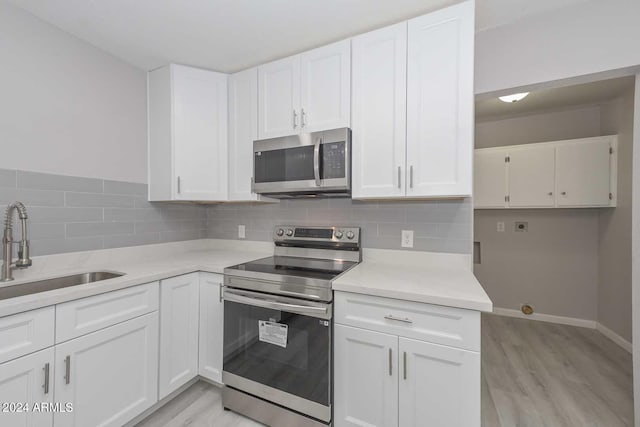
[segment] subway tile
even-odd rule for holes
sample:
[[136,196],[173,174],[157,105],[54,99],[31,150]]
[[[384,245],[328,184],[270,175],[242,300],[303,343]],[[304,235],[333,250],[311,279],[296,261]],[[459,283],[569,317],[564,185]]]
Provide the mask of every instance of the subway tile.
[[103,236],[105,249],[114,248],[135,246],[159,243],[160,241],[160,233],[154,232],[150,233],[131,234]]
[[140,208],[133,209],[135,212],[135,217],[136,221],[159,221],[164,219],[164,216],[162,214],[162,209],[159,207],[155,207],[151,208]]
[[20,201],[28,207],[31,206],[64,206],[64,192],[60,191],[22,189],[7,187],[0,187],[0,200],[6,204],[16,201]]
[[103,249],[103,237],[85,237],[83,238],[61,239],[50,239],[32,240],[30,243],[31,256],[39,256],[63,253],[76,252]]
[[170,221],[163,220],[159,221],[155,221],[135,222],[135,233],[159,232],[170,231],[175,230],[176,231],[181,229],[181,225],[179,221]]
[[104,208],[104,222],[123,221],[132,221],[136,220],[136,209],[126,208]]
[[69,191],[97,193],[103,193],[103,181],[100,179],[60,175],[45,173],[33,172],[17,170],[17,187],[22,188]]
[[172,231],[161,232],[159,237],[160,242],[169,242],[191,240],[195,240],[200,238],[200,230],[178,230]]
[[471,228],[470,224],[464,224],[460,223],[458,224],[438,224],[438,228],[436,237],[444,239],[462,239],[471,240]]
[[106,194],[69,192],[65,192],[65,205],[69,207],[103,207],[108,208],[113,207],[130,208],[134,208],[134,200],[131,196]]
[[244,240],[261,241],[272,241],[273,239],[273,231],[246,230],[246,239]]
[[5,187],[17,187],[17,171],[10,169],[0,169],[0,186]]
[[67,222],[94,222],[103,220],[103,210],[100,208],[79,208],[57,207],[28,207],[29,218],[30,222],[52,223]]
[[[30,223],[28,228],[29,240],[51,239],[65,239],[65,223]],[[14,238],[20,235],[14,232]]]
[[67,238],[81,237],[98,236],[121,234],[130,234],[134,233],[134,222],[86,222],[82,223],[66,223],[66,234]]
[[147,184],[137,183],[118,181],[108,180],[104,180],[104,193],[107,194],[133,195],[146,196],[148,192],[148,188]]

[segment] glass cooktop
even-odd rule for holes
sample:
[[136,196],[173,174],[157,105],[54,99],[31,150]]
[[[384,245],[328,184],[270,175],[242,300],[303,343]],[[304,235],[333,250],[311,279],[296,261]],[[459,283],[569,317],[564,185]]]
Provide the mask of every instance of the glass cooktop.
[[314,279],[326,280],[330,281],[353,266],[357,264],[356,262],[332,260],[320,259],[314,259],[283,256],[272,256],[233,266],[228,268],[228,270],[234,270],[239,273],[244,271],[249,272],[300,277]]

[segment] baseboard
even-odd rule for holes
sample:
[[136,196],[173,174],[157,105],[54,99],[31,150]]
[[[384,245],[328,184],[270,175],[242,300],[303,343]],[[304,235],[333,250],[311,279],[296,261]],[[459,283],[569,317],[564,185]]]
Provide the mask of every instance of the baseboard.
[[632,343],[628,341],[624,338],[612,330],[600,323],[597,323],[596,328],[601,333],[615,343],[630,353],[632,353],[633,348]]
[[534,320],[567,325],[595,329],[597,321],[569,317],[545,314],[538,313],[534,313],[530,315],[526,315],[518,310],[494,307],[493,313],[500,315],[505,316]]
[[583,327],[591,329],[596,329],[606,337],[625,350],[631,353],[632,351],[632,343],[631,343],[607,327],[596,321],[584,319],[561,316],[537,313],[526,315],[518,310],[495,307],[494,306],[493,313],[498,315],[547,322],[572,326]]

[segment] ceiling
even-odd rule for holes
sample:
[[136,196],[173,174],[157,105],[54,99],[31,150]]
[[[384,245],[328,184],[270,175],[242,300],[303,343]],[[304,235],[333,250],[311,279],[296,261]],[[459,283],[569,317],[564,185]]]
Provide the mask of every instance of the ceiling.
[[533,91],[522,100],[515,103],[505,103],[496,98],[476,100],[475,107],[476,121],[492,120],[572,107],[586,105],[596,105],[610,101],[620,96],[634,86],[635,77],[626,77],[599,81],[577,85]]
[[[173,62],[225,72],[236,71],[325,44],[425,13],[459,2],[458,0],[189,0],[6,0],[11,3],[56,26],[142,69],[149,70]],[[477,30],[482,30],[518,20],[524,17],[582,2],[586,0],[477,0]]]

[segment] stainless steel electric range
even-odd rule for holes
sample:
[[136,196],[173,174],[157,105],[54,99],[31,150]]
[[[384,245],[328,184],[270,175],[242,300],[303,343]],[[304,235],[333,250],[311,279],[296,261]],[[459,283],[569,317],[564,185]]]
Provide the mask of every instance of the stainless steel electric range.
[[273,235],[275,247],[273,256],[229,267],[224,270],[224,317],[223,406],[271,426],[284,427],[328,426],[332,423],[332,366],[333,294],[330,282],[354,266],[361,260],[360,229],[351,227],[321,227],[277,226]]

